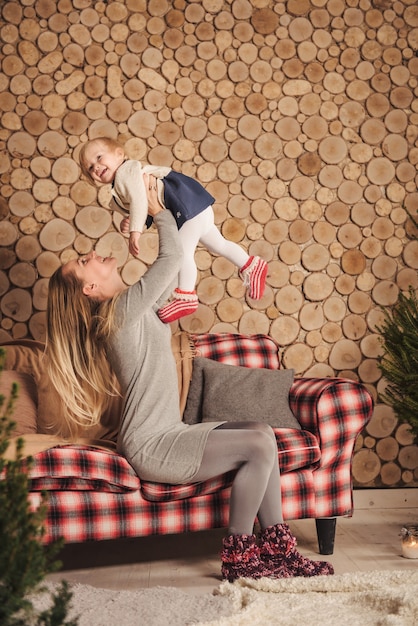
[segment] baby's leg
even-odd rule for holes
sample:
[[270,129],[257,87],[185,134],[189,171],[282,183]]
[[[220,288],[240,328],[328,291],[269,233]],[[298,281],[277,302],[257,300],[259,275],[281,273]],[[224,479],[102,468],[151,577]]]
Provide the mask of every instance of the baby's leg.
[[211,211],[206,209],[191,219],[185,222],[179,230],[179,235],[183,250],[183,261],[179,272],[178,285],[179,289],[188,292],[195,290],[197,275],[197,270],[194,256],[196,248],[201,237],[202,232],[205,232],[210,226],[210,217]]
[[197,269],[194,256],[196,248],[200,238],[201,233],[208,228],[208,210],[205,210],[190,220],[186,221],[179,230],[179,236],[182,244],[183,252],[183,259],[178,276],[178,285],[174,292],[172,301],[158,310],[158,315],[161,320],[166,323],[170,323],[180,318],[194,313],[198,307],[198,300],[195,288],[197,276]]
[[214,223],[214,216],[212,207],[208,207],[204,212],[207,216],[205,223],[205,229],[201,231],[200,242],[211,252],[219,255],[229,260],[239,269],[247,263],[250,257],[241,246],[234,242],[226,240]]
[[245,286],[249,288],[249,296],[253,299],[259,299],[264,295],[265,284],[267,273],[267,264],[264,260],[257,256],[249,256],[237,243],[226,240],[214,224],[213,210],[209,206],[211,215],[211,223],[209,228],[204,232],[200,238],[200,242],[204,244],[210,251],[220,255],[229,260],[238,267],[240,276],[243,278]]

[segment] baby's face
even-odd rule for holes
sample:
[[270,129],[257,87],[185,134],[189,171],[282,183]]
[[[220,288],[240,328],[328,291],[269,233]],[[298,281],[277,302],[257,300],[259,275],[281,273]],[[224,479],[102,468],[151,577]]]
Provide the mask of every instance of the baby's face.
[[113,182],[117,170],[124,160],[124,153],[122,148],[117,148],[113,149],[108,147],[100,141],[94,141],[86,148],[84,155],[84,164],[90,175],[93,181],[104,184]]

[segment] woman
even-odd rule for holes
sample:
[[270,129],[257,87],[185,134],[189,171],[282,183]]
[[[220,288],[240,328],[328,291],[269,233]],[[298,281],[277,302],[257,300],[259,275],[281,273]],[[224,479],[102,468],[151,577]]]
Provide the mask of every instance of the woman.
[[[242,576],[257,578],[264,576],[276,578],[333,574],[332,566],[325,562],[314,562],[300,555],[295,549],[296,541],[282,517],[277,449],[273,430],[267,425],[253,422],[233,423],[211,422],[189,425],[182,423],[179,407],[177,375],[170,340],[170,327],[161,322],[157,314],[158,308],[172,288],[181,263],[181,246],[175,221],[171,213],[158,203],[155,178],[146,176],[145,181],[149,190],[149,209],[159,233],[159,251],[157,259],[136,284],[126,288],[118,272],[115,259],[99,257],[93,252],[58,269],[50,279],[47,313],[49,369],[52,382],[63,398],[68,399],[67,420],[73,430],[98,423],[107,397],[115,392],[109,377],[108,361],[116,375],[124,398],[124,406],[117,448],[127,459],[140,477],[151,481],[177,484],[203,481],[231,470],[237,470],[231,493],[229,533],[222,543],[222,575],[230,581]],[[262,531],[258,541],[253,533],[254,521],[257,515]]]

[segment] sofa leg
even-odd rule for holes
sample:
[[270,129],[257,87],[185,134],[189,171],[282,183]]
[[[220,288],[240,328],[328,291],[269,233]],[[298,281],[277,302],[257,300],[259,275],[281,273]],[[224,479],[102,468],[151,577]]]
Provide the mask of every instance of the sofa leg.
[[323,555],[329,555],[333,554],[336,529],[336,518],[321,518],[315,520],[318,540],[319,553]]

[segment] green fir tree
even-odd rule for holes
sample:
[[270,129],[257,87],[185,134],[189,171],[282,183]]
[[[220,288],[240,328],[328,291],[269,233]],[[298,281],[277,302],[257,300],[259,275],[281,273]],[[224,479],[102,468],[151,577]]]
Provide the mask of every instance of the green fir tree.
[[401,292],[397,304],[390,310],[384,309],[384,322],[378,329],[382,336],[384,352],[379,361],[379,366],[388,383],[385,392],[381,395],[383,400],[393,408],[396,415],[400,420],[411,424],[411,431],[418,439],[418,303],[417,296],[414,290],[410,287],[408,296]]
[[[44,531],[43,524],[46,512],[45,507],[46,497],[44,493],[41,506],[36,510],[32,510],[29,501],[29,484],[27,472],[32,460],[23,455],[24,440],[19,438],[16,448],[15,459],[5,460],[5,453],[9,446],[15,425],[12,420],[13,406],[18,395],[18,385],[14,382],[8,398],[0,393],[0,622],[1,626],[77,626],[78,621],[65,621],[72,595],[68,588],[68,584],[64,581],[55,593],[51,593],[51,607],[37,615],[30,597],[44,590],[42,583],[47,574],[58,570],[61,565],[55,558],[62,545],[60,541],[45,547],[41,541]],[[0,376],[4,367],[5,355],[4,349],[0,349]]]

